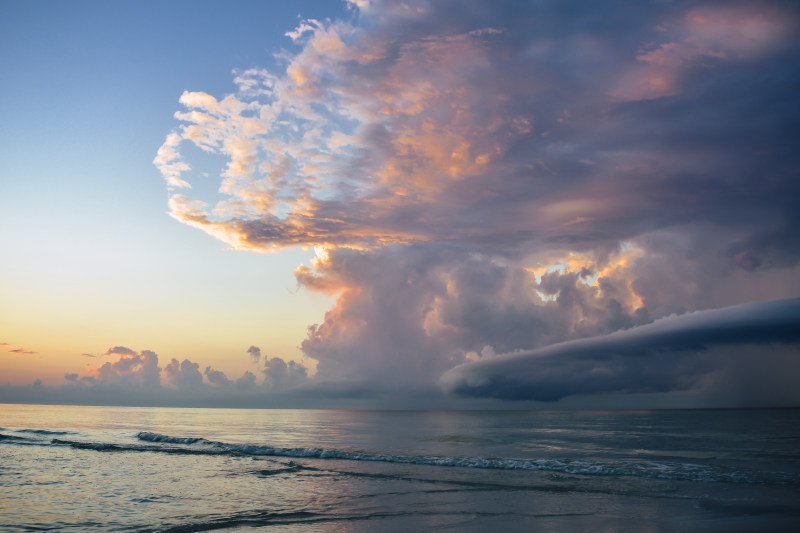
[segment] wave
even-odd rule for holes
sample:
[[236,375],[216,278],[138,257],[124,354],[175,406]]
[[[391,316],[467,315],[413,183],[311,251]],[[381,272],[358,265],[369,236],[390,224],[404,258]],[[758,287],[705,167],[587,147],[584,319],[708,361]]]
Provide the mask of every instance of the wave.
[[136,437],[141,440],[153,442],[158,442],[176,444],[193,444],[201,442],[211,443],[205,439],[196,437],[174,437],[148,432],[139,432]]
[[136,527],[135,530],[141,533],[179,533],[216,530],[222,529],[267,526],[310,524],[320,522],[327,522],[338,519],[303,510],[283,512],[254,510],[250,511],[233,512],[229,515],[216,516],[196,517],[196,521],[177,524],[162,524],[158,528]]
[[602,476],[629,476],[658,479],[709,482],[752,483],[788,485],[800,484],[800,479],[796,475],[778,472],[760,473],[751,473],[723,469],[715,466],[684,463],[667,463],[651,461],[598,461],[571,459],[521,459],[472,457],[416,456],[373,454],[316,448],[286,448],[249,444],[232,444],[195,437],[175,437],[149,432],[141,432],[136,435],[139,440],[156,443],[197,445],[196,451],[204,450],[235,455],[262,456],[377,462],[445,467],[454,467],[501,470],[526,470]]
[[56,439],[52,439],[49,444],[61,446],[66,446],[77,449],[90,450],[102,452],[150,452],[180,455],[232,455],[220,450],[210,450],[168,447],[141,445],[123,444],[105,443]]
[[30,438],[14,435],[0,434],[0,441],[24,442],[33,442],[36,440]]
[[500,470],[536,471],[575,475],[600,476],[628,476],[642,478],[699,482],[715,482],[778,485],[800,485],[800,475],[792,473],[743,471],[719,466],[688,463],[624,460],[594,460],[563,458],[542,458],[528,459],[485,457],[418,456],[369,453],[309,447],[286,448],[252,444],[237,444],[211,440],[200,437],[178,437],[143,431],[135,435],[141,444],[127,442],[119,443],[97,442],[55,438],[47,440],[0,434],[0,440],[9,443],[63,446],[100,452],[144,452],[183,455],[201,455],[254,456],[392,463],[438,467],[451,467]]
[[42,429],[21,429],[16,432],[23,433],[27,433],[41,435],[65,435],[74,434],[74,432],[68,431],[58,431]]

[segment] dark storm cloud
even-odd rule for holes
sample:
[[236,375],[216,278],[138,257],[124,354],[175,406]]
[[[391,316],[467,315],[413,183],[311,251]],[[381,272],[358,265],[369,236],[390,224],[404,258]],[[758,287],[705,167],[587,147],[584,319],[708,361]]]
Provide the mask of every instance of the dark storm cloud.
[[[322,322],[310,326],[301,350],[318,362],[318,374],[302,386],[339,390],[408,390],[431,385],[447,368],[497,352],[553,350],[535,377],[537,398],[551,400],[570,394],[625,390],[674,390],[697,386],[724,360],[676,346],[686,331],[654,336],[659,327],[684,319],[666,319],[649,329],[644,324],[670,315],[770,299],[800,296],[800,217],[796,205],[800,192],[800,151],[796,150],[800,119],[800,45],[797,4],[790,2],[628,2],[593,4],[582,2],[375,2],[353,2],[360,14],[350,21],[307,21],[288,34],[300,51],[286,55],[285,71],[248,70],[235,78],[240,92],[222,97],[187,91],[181,97],[180,126],[169,134],[155,161],[168,184],[170,215],[239,249],[265,251],[298,246],[317,246],[318,258],[294,271],[299,285],[339,297]],[[228,159],[215,200],[192,198],[190,167],[181,148],[189,143]],[[486,396],[509,398],[528,395],[513,373],[503,382],[504,363],[480,362],[451,371],[447,376],[473,368],[493,368]],[[599,343],[613,351],[601,365],[582,351],[558,351],[583,338],[600,336],[632,327]],[[291,370],[266,357],[266,381],[278,382]],[[694,341],[714,346],[730,342],[704,329]],[[648,357],[634,357],[618,339],[637,340]],[[657,340],[670,348],[653,353]]]
[[719,367],[725,368],[725,361],[710,360],[699,353],[711,347],[774,343],[796,343],[800,341],[800,298],[754,303],[663,318],[652,323],[603,336],[564,342],[531,351],[507,354],[455,367],[443,375],[440,382],[446,390],[460,395],[518,400],[555,401],[567,396],[621,391],[660,392],[689,388],[697,383],[697,378]]

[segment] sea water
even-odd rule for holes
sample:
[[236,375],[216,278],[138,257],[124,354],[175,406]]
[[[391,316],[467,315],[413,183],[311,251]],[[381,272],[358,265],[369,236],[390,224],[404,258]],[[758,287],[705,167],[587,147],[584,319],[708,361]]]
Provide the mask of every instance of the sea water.
[[695,531],[800,531],[800,410],[511,411],[371,411],[249,410],[0,405],[0,531],[197,531],[259,529],[278,531]]

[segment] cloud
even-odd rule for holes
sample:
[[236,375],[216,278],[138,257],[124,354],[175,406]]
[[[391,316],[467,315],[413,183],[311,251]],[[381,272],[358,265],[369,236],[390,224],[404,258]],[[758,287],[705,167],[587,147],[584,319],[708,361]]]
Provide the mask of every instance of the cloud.
[[633,65],[621,77],[620,85],[612,94],[623,99],[632,100],[652,99],[679,94],[684,77],[694,68],[709,68],[717,64],[733,60],[752,60],[762,57],[781,45],[795,21],[788,19],[778,10],[769,5],[756,8],[752,6],[731,4],[727,6],[708,6],[690,10],[677,19],[669,20],[660,26],[661,42],[649,44],[646,48],[640,50],[636,57],[639,63]]
[[[82,377],[77,373],[68,373],[64,375],[65,381],[72,385],[107,390],[124,388],[131,392],[138,391],[143,394],[153,394],[155,389],[171,389],[181,391],[192,391],[201,397],[205,394],[210,394],[209,398],[214,398],[214,391],[237,391],[250,390],[259,383],[255,375],[248,371],[235,380],[229,379],[224,372],[207,365],[201,373],[199,363],[186,359],[180,361],[174,357],[162,368],[159,364],[159,357],[154,351],[146,350],[139,352],[123,346],[116,346],[106,350],[104,354],[117,356],[117,360],[108,362],[96,367],[87,366],[88,375]],[[308,381],[308,370],[302,363],[277,357],[271,358],[264,356],[262,391],[280,391],[285,392],[304,384]],[[247,351],[252,355],[261,353],[258,347],[252,346]]]
[[215,370],[209,366],[207,366],[204,371],[203,374],[209,383],[215,386],[222,386],[222,387],[230,385],[230,381],[225,374],[221,371]]
[[[607,25],[599,28],[591,10],[566,34],[562,28],[573,15],[569,8],[546,7],[540,13],[499,6],[486,21],[460,8],[461,22],[431,35],[429,22],[453,18],[439,6],[419,5],[430,21],[407,15],[398,20],[367,17],[363,28],[339,22],[306,24],[311,35],[266,96],[229,95],[220,100],[201,92],[185,92],[180,100],[190,111],[176,115],[185,124],[170,135],[165,147],[179,148],[179,138],[229,159],[219,187],[223,197],[212,206],[175,193],[170,201],[172,215],[241,249],[270,250],[302,244],[370,248],[387,244],[454,241],[484,248],[487,244],[580,238],[589,228],[612,239],[634,235],[643,219],[662,227],[698,216],[691,210],[676,212],[660,202],[664,189],[686,189],[686,172],[694,172],[702,180],[723,178],[705,175],[719,162],[695,159],[727,147],[719,134],[706,137],[698,153],[681,156],[669,140],[690,131],[675,131],[687,119],[694,127],[723,126],[741,96],[726,89],[741,78],[767,77],[753,92],[789,90],[770,81],[773,66],[745,61],[751,48],[761,57],[777,51],[793,21],[776,7],[685,9],[679,18],[661,5],[616,15]],[[636,90],[651,91],[643,96],[626,95],[626,99],[681,97],[633,108],[618,101],[620,79],[637,69],[661,69],[658,74],[634,73]],[[692,188],[696,205],[710,202],[712,189]],[[740,197],[735,187],[725,191],[743,209],[753,197]],[[757,146],[778,154],[783,148],[761,140]],[[745,168],[725,178],[729,182],[748,176]],[[716,59],[712,65],[691,63],[696,56]],[[646,186],[628,187],[647,174]],[[665,211],[651,218],[643,215],[653,208]],[[641,42],[654,42],[650,51],[639,50]],[[745,128],[738,135],[756,140]],[[698,122],[696,109],[708,115]],[[658,122],[658,131],[642,129]],[[331,46],[331,39],[348,46]]]
[[301,22],[299,26],[295,30],[286,32],[285,35],[290,38],[294,41],[298,41],[303,35],[309,32],[314,32],[323,25],[318,21],[313,19],[309,19]]
[[90,376],[94,381],[104,384],[111,384],[132,387],[142,387],[149,388],[160,387],[161,370],[158,364],[158,357],[156,353],[149,350],[135,351],[125,347],[118,346],[109,349],[104,353],[108,355],[117,355],[119,359],[115,362],[108,362],[90,370]]
[[115,358],[95,367],[87,364],[83,373],[69,372],[64,374],[64,384],[59,386],[46,385],[39,379],[37,385],[0,385],[0,400],[46,403],[74,403],[92,405],[144,405],[246,407],[287,407],[301,405],[320,408],[327,404],[320,402],[320,396],[303,389],[309,382],[306,366],[296,362],[279,358],[266,358],[261,381],[249,370],[237,379],[229,379],[224,372],[207,365],[201,373],[199,363],[186,359],[180,360],[173,358],[162,368],[157,354],[150,350],[137,351],[123,346],[115,346],[103,352]]
[[[711,347],[793,342],[795,355],[794,366],[800,364],[800,355],[796,345],[800,340],[800,298],[760,302],[666,317],[649,324],[615,332],[608,335],[558,343],[534,350],[511,353],[461,365],[446,372],[440,379],[442,386],[450,392],[462,395],[517,400],[555,401],[568,396],[624,391],[661,392],[690,388],[698,383],[698,378],[716,369],[727,367],[724,354],[718,362],[697,355]],[[782,369],[776,368],[771,371],[779,375]]]
[[[376,249],[389,244],[452,243],[491,254],[558,246],[611,246],[649,231],[705,221],[722,225],[738,221],[741,238],[759,226],[765,231],[793,222],[785,200],[769,215],[763,209],[773,198],[797,192],[787,174],[796,158],[776,136],[798,118],[789,105],[793,90],[781,81],[796,49],[787,48],[786,35],[796,22],[784,5],[713,7],[648,5],[612,13],[588,10],[576,19],[570,3],[546,3],[538,8],[501,4],[488,10],[422,2],[400,10],[402,3],[371,3],[359,25],[337,21],[307,23],[303,49],[290,59],[283,74],[251,69],[249,77],[236,76],[242,92],[219,99],[204,92],[185,92],[179,101],[189,109],[176,115],[184,124],[171,133],[164,145],[175,153],[169,160],[184,160],[179,147],[188,142],[229,160],[220,177],[220,198],[210,201],[172,192],[169,201],[171,215],[240,249],[267,251],[300,245]],[[638,104],[618,101],[616,85],[632,70],[642,67],[671,68],[669,90],[654,93]],[[767,159],[774,168],[754,197],[747,185]],[[753,105],[752,94],[773,95],[767,108]],[[253,90],[258,79],[268,80],[256,95]],[[732,141],[749,149],[731,152]],[[715,59],[713,63],[692,62],[695,57]],[[164,178],[174,181],[171,169]]]
[[104,353],[104,355],[125,355],[134,356],[139,355],[135,351],[123,346],[114,346],[116,347],[111,347],[107,349]]
[[29,350],[19,346],[13,345],[9,343],[4,342],[0,344],[3,348],[3,349],[9,353],[13,353],[27,355],[32,355],[38,353],[35,351]]
[[251,357],[254,363],[258,364],[260,361],[261,355],[261,351],[259,347],[252,345],[246,350]]
[[[316,376],[303,386],[369,383],[368,390],[408,391],[433,385],[440,374],[483,353],[538,349],[631,328],[671,315],[768,299],[800,296],[800,247],[797,243],[800,157],[793,142],[800,120],[795,94],[800,73],[797,9],[790,3],[659,2],[596,7],[574,2],[369,2],[349,3],[360,14],[349,21],[308,19],[287,34],[295,46],[280,69],[251,68],[234,74],[237,93],[213,96],[199,89],[181,94],[177,128],[168,134],[155,162],[167,183],[170,216],[243,251],[270,252],[300,246],[316,248],[316,258],[294,270],[300,287],[338,296],[322,322],[310,326],[301,350],[318,362]],[[191,146],[223,158],[216,196],[192,190]],[[599,389],[622,390],[643,371],[635,358],[623,357],[614,373],[620,384]],[[716,358],[689,359],[682,377],[712,374]],[[283,367],[277,362],[266,377],[277,383]],[[689,384],[664,381],[663,389],[682,388]],[[553,391],[563,390],[555,373]]]
[[203,382],[203,375],[199,370],[199,364],[186,359],[181,362],[173,358],[167,366],[163,369],[168,383],[180,389],[189,389],[201,386]]
[[241,377],[237,379],[235,383],[237,387],[245,389],[249,389],[253,387],[256,383],[257,379],[255,375],[250,371],[246,371]]
[[264,378],[264,386],[274,390],[284,390],[297,387],[308,380],[307,369],[303,364],[292,361],[286,362],[282,358],[278,357],[269,358],[265,357],[263,370]]

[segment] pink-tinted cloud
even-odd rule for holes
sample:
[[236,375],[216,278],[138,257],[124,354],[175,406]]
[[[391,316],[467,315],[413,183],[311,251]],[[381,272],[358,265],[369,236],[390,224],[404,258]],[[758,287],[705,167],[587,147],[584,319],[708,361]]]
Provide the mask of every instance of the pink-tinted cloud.
[[[301,349],[319,363],[314,383],[376,383],[400,389],[433,384],[440,373],[479,354],[529,349],[634,327],[669,314],[797,295],[800,263],[797,169],[800,165],[794,140],[800,119],[795,103],[800,60],[795,6],[780,2],[717,4],[679,2],[625,5],[625,9],[563,2],[536,3],[358,1],[349,4],[360,13],[352,22],[307,20],[286,34],[300,48],[279,71],[252,68],[236,74],[237,93],[218,97],[196,90],[181,95],[180,125],[169,134],[156,159],[168,186],[170,215],[239,249],[266,252],[297,246],[316,247],[317,259],[294,270],[299,286],[338,296],[322,322],[311,326]],[[195,180],[183,148],[190,144],[224,159],[217,196],[197,195],[189,186]],[[280,375],[284,366],[265,357],[271,374]]]
[[[705,57],[734,65],[774,50],[794,23],[774,7],[694,8],[679,16],[654,9],[646,21],[653,43],[626,47],[621,36],[586,29],[579,37],[540,31],[517,43],[530,19],[495,16],[505,27],[465,25],[464,30],[433,33],[409,10],[398,20],[384,17],[400,7],[372,4],[362,27],[342,22],[306,21],[292,37],[305,47],[290,61],[283,76],[252,68],[236,78],[241,92],[218,99],[204,92],[185,92],[179,100],[189,110],[175,115],[184,124],[169,135],[156,162],[173,189],[179,179],[189,183],[188,169],[175,173],[182,142],[228,158],[219,186],[221,197],[212,202],[172,191],[169,204],[171,215],[238,248],[263,251],[295,246],[341,246],[369,249],[386,245],[449,241],[474,243],[513,236],[518,242],[536,237],[562,238],[598,222],[612,223],[625,208],[635,218],[658,199],[625,183],[644,172],[657,174],[647,179],[666,180],[682,170],[671,151],[627,144],[625,116],[614,112],[619,98],[630,100],[675,95],[693,67]],[[588,58],[606,67],[590,76],[581,72]],[[423,3],[417,7],[432,17],[437,11]],[[547,63],[557,51],[564,65]],[[621,26],[622,31],[635,35],[642,30]],[[713,81],[713,67],[704,74]]]
[[[308,370],[303,364],[278,357],[264,357],[263,377],[260,383],[252,372],[245,372],[240,378],[232,380],[223,372],[208,366],[201,372],[199,364],[188,359],[180,360],[173,358],[162,368],[157,354],[149,350],[138,351],[122,346],[116,346],[106,350],[104,355],[115,356],[116,360],[107,362],[95,367],[87,365],[88,374],[82,377],[77,373],[68,373],[63,377],[69,384],[86,387],[93,387],[105,391],[119,389],[147,394],[157,389],[166,389],[182,391],[191,391],[202,398],[204,394],[210,394],[209,399],[214,397],[211,390],[224,391],[248,390],[259,384],[262,392],[286,392],[305,384],[308,379]],[[260,348],[251,345],[247,353],[261,355]]]
[[[305,25],[306,47],[287,67],[285,78],[268,77],[258,92],[257,71],[240,80],[241,93],[218,100],[203,92],[185,92],[180,100],[190,111],[175,115],[186,124],[169,136],[156,162],[170,185],[176,184],[176,137],[229,158],[219,190],[227,196],[213,205],[173,192],[169,203],[172,215],[239,248],[264,250],[297,245],[326,245],[364,248],[393,243],[425,242],[445,235],[432,235],[429,222],[439,218],[437,205],[443,205],[461,180],[482,181],[493,160],[500,159],[514,140],[531,133],[531,117],[511,109],[518,88],[504,89],[498,79],[494,101],[485,102],[486,82],[473,88],[478,80],[492,80],[491,40],[501,31],[488,28],[442,37],[413,36],[397,43],[341,23]],[[395,61],[386,61],[391,48],[400,47]],[[488,112],[495,116],[488,124],[483,121]],[[348,46],[330,44],[347,41]]]
[[678,94],[683,75],[691,68],[714,68],[714,64],[740,60],[754,60],[767,54],[776,47],[781,45],[796,23],[793,15],[768,6],[744,5],[702,7],[688,11],[679,19],[659,28],[660,44],[651,44],[639,51],[636,58],[640,63],[631,65],[621,78],[620,85],[611,93],[615,96],[629,100],[651,99]]
[[118,360],[114,362],[107,362],[96,368],[90,368],[89,376],[97,382],[116,385],[140,387],[159,387],[161,370],[158,364],[158,357],[156,353],[149,350],[144,350],[140,352],[136,352],[126,347],[119,346],[107,349],[106,355],[118,355]]

